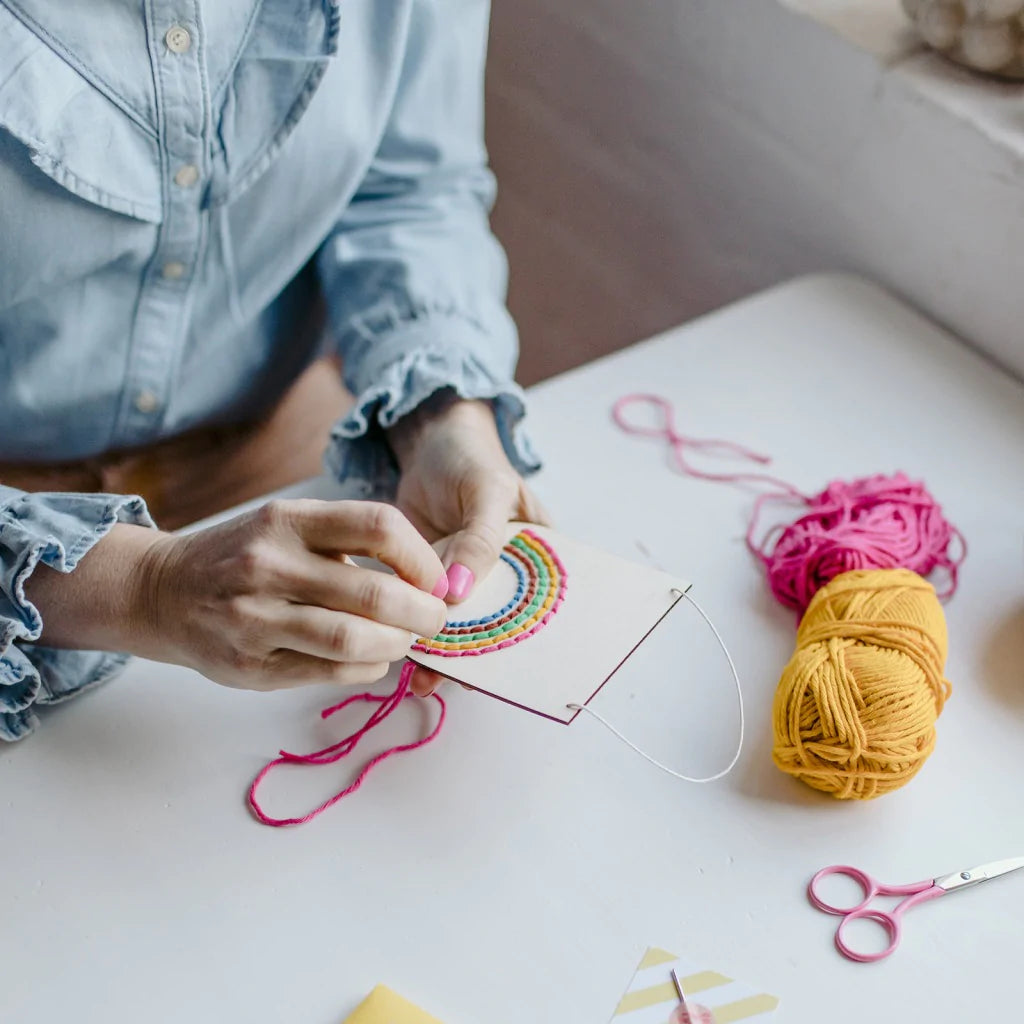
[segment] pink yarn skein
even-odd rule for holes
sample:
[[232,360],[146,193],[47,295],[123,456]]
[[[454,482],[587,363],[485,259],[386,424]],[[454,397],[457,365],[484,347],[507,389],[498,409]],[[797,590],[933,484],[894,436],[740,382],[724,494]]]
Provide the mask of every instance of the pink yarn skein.
[[[835,481],[820,493],[809,497],[784,480],[762,472],[713,472],[691,464],[689,453],[731,457],[761,465],[769,464],[771,458],[729,440],[693,438],[676,430],[672,405],[660,395],[632,394],[618,400],[612,410],[613,420],[626,433],[668,441],[676,468],[685,475],[710,481],[760,485],[773,488],[756,499],[746,543],[765,567],[772,592],[781,603],[803,614],[815,592],[835,577],[850,570],[904,568],[926,577],[937,569],[945,570],[948,582],[938,595],[945,600],[956,591],[959,568],[966,554],[966,544],[960,532],[945,519],[940,506],[924,486],[901,473],[871,476],[849,482]],[[809,510],[792,524],[772,527],[760,542],[756,538],[760,514],[768,502],[800,502]],[[638,405],[647,406],[661,420],[649,425],[636,423],[627,418],[626,409]]]
[[[965,546],[959,532],[946,520],[938,503],[921,484],[898,472],[892,476],[877,475],[848,482],[834,481],[822,492],[806,499],[809,511],[790,525],[773,527],[759,545],[748,535],[748,544],[764,565],[772,592],[781,603],[803,614],[815,593],[835,577],[850,570],[906,568],[925,578],[938,568],[944,570],[948,580],[938,597],[947,599],[956,590],[958,570]],[[961,551],[955,558],[950,552],[955,537]],[[766,495],[758,502],[759,507],[776,496]]]

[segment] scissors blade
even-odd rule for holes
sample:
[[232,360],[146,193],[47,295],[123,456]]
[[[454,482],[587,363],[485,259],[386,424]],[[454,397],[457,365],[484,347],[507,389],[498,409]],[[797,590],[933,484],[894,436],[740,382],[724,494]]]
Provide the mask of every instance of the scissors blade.
[[1024,868],[1024,857],[1018,857],[988,863],[967,870],[936,878],[933,883],[942,890],[953,891],[963,888],[969,887],[1019,869]]

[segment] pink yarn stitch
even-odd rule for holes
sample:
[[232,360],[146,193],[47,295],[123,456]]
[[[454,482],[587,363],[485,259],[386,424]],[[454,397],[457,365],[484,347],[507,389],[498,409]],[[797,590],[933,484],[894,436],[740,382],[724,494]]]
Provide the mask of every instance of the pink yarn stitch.
[[[612,411],[613,419],[622,430],[630,434],[667,440],[672,448],[675,465],[684,475],[711,481],[745,483],[770,483],[792,497],[803,500],[805,496],[791,485],[779,478],[763,473],[712,473],[699,469],[688,462],[685,452],[687,448],[701,452],[734,455],[746,460],[765,465],[770,464],[771,457],[754,451],[744,446],[727,440],[691,438],[676,431],[674,423],[674,411],[670,402],[661,396],[651,394],[637,393],[624,396],[615,402]],[[658,409],[664,418],[664,426],[641,427],[631,423],[626,419],[624,410],[633,403],[645,403]]]
[[389,748],[368,761],[350,785],[301,817],[275,818],[265,813],[256,799],[257,789],[268,773],[277,766],[287,764],[325,765],[335,763],[350,754],[365,735],[392,714],[405,698],[413,696],[408,689],[415,664],[407,661],[402,669],[397,687],[391,695],[381,696],[368,693],[357,694],[323,710],[320,716],[325,719],[356,702],[374,703],[378,705],[361,728],[334,744],[307,755],[292,754],[283,750],[256,775],[248,791],[248,803],[254,815],[261,823],[275,827],[303,824],[311,820],[341,800],[359,789],[370,772],[375,766],[391,757],[429,744],[437,737],[445,721],[446,707],[444,700],[436,693],[430,695],[440,704],[440,715],[434,728],[426,737],[414,742]]
[[[782,479],[763,473],[710,473],[696,468],[687,461],[686,449],[730,454],[765,465],[771,459],[730,441],[691,439],[675,430],[672,405],[661,396],[634,393],[619,399],[613,406],[613,421],[627,433],[669,441],[677,470],[687,475],[717,482],[766,483],[777,489],[757,497],[746,538],[748,547],[765,566],[771,590],[779,601],[803,614],[815,592],[837,575],[850,570],[903,567],[926,577],[938,568],[946,571],[948,582],[939,597],[948,598],[956,591],[959,568],[967,552],[964,536],[943,517],[941,507],[921,483],[913,482],[902,473],[867,477],[850,482],[834,481],[823,492],[809,497]],[[759,518],[766,503],[791,500],[807,506],[808,512],[789,526],[773,526],[759,543],[756,538]],[[637,402],[655,407],[663,417],[663,426],[640,427],[626,419],[625,410]],[[955,540],[960,550],[955,557],[951,552]]]

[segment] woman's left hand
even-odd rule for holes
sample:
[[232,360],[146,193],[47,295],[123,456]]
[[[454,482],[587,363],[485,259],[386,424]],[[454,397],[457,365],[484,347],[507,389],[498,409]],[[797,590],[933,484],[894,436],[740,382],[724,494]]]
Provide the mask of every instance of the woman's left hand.
[[[397,500],[398,507],[429,542],[448,536],[452,537],[441,554],[449,581],[448,603],[457,603],[469,595],[476,580],[488,574],[496,562],[506,541],[506,524],[512,519],[550,525],[546,512],[508,460],[497,431],[493,412],[488,402],[460,400],[448,391],[434,395],[387,433],[401,471]],[[421,696],[432,692],[443,677],[420,666],[413,675],[410,688]]]

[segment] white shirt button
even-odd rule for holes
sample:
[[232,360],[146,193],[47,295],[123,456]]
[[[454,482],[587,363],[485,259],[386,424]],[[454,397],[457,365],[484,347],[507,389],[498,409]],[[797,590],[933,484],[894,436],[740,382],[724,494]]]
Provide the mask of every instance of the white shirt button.
[[189,50],[192,44],[192,39],[189,31],[182,26],[178,25],[174,25],[165,33],[165,41],[170,51],[176,54],[184,54]]
[[190,164],[185,164],[178,169],[174,176],[175,183],[180,187],[185,188],[189,188],[195,185],[199,179],[199,172],[197,166]]
[[160,404],[159,398],[154,392],[147,390],[142,390],[135,396],[134,403],[136,409],[140,412],[146,414],[154,413]]
[[176,261],[170,261],[165,263],[162,269],[162,276],[168,280],[177,280],[183,277],[186,271],[186,267],[183,263]]

